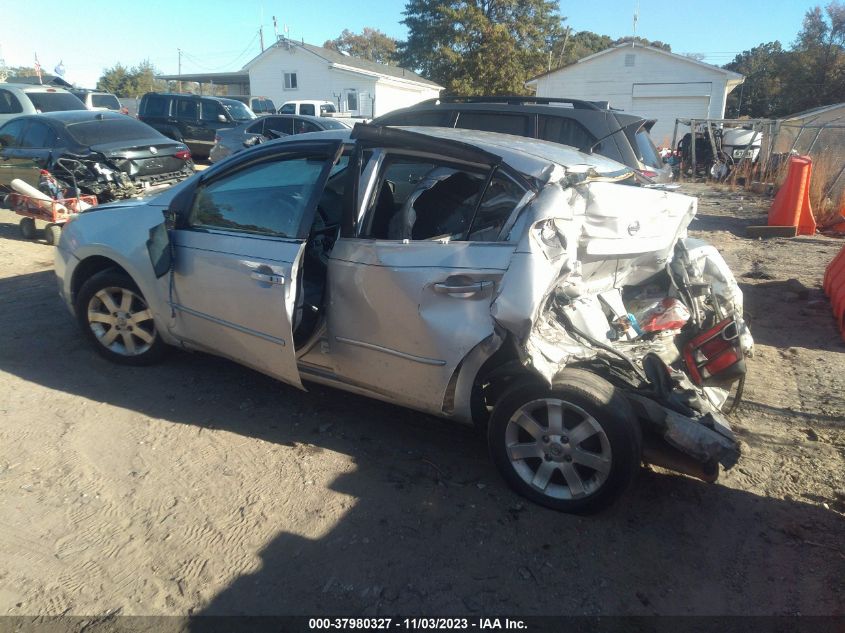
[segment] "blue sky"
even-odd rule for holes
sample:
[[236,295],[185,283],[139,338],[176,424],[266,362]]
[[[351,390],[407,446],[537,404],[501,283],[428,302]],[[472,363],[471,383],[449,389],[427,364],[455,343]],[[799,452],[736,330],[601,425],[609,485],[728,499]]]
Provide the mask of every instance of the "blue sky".
[[[183,49],[182,72],[236,70],[260,51],[257,32],[263,22],[265,43],[273,40],[273,15],[277,17],[280,33],[287,23],[291,38],[317,44],[338,36],[344,27],[357,32],[365,26],[373,26],[401,40],[407,34],[401,22],[405,0],[312,0],[308,2],[283,2],[279,0],[200,0],[155,0],[133,1],[111,0],[40,0],[32,5],[19,0],[0,0],[0,55],[8,66],[32,65],[36,52],[43,69],[50,71],[63,60],[68,80],[84,87],[93,87],[103,70],[119,62],[130,67],[147,58],[164,74],[177,73],[178,48]],[[643,37],[668,42],[676,53],[703,53],[707,62],[719,65],[729,62],[737,52],[778,38],[785,46],[794,40],[807,8],[825,4],[827,0],[641,0],[637,33]],[[571,1],[560,0],[561,13],[573,30],[589,30],[615,37],[630,35],[636,0]]]

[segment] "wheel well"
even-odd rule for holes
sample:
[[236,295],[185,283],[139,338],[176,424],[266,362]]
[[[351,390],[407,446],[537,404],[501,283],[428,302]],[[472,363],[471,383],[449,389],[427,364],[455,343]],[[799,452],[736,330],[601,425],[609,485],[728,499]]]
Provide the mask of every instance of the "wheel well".
[[74,304],[79,290],[86,281],[96,274],[105,270],[114,269],[128,275],[127,271],[114,261],[104,256],[91,256],[81,261],[75,268],[71,284],[71,292],[72,300]]

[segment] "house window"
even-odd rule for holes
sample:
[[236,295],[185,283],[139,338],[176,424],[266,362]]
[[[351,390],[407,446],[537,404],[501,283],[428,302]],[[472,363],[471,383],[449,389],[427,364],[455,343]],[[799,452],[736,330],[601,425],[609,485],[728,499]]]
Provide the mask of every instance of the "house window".
[[295,90],[298,88],[297,81],[297,76],[295,72],[291,73],[283,72],[284,84],[284,90]]
[[358,111],[358,98],[357,91],[353,89],[349,89],[346,94],[346,103],[348,111]]
[[631,67],[635,66],[635,55],[633,54],[626,54],[625,57],[625,66],[627,67]]

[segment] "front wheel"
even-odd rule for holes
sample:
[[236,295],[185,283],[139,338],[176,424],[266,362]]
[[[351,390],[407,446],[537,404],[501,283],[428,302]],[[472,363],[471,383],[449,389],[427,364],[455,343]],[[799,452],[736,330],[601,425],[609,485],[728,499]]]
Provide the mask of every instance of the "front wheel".
[[640,467],[642,447],[641,430],[625,397],[605,380],[589,372],[576,369],[566,369],[556,376],[552,389],[536,382],[518,383],[505,393],[495,405],[488,429],[488,442],[491,456],[502,476],[515,491],[538,504],[563,512],[588,513],[600,510],[612,503],[631,483]]
[[76,313],[81,328],[98,353],[116,363],[131,365],[147,365],[159,361],[167,351],[167,347],[157,331],[152,312],[137,286],[127,274],[114,270],[106,270],[95,275],[85,282],[79,292],[76,302]]
[[48,245],[58,245],[61,236],[61,232],[62,228],[61,225],[55,224],[48,224],[44,230],[44,236],[45,240]]

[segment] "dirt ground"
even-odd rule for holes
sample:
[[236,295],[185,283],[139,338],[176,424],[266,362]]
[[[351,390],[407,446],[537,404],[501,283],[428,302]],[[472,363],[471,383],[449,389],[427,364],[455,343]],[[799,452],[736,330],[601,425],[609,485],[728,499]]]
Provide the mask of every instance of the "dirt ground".
[[740,279],[757,348],[750,362],[745,403],[732,418],[746,451],[738,465],[713,486],[672,473],[644,470],[634,488],[610,511],[588,518],[558,514],[527,503],[509,491],[489,463],[484,445],[471,431],[419,414],[316,386],[305,394],[229,362],[200,354],[176,353],[154,369],[111,366],[90,350],[57,297],[50,246],[20,239],[15,214],[0,210],[0,614],[381,614],[633,614],[844,614],[845,595],[845,347],[819,288],[824,267],[845,242],[820,236],[760,241],[744,238],[744,226],[761,223],[769,201],[744,192],[693,184],[684,189],[703,197],[690,232],[717,244]]

